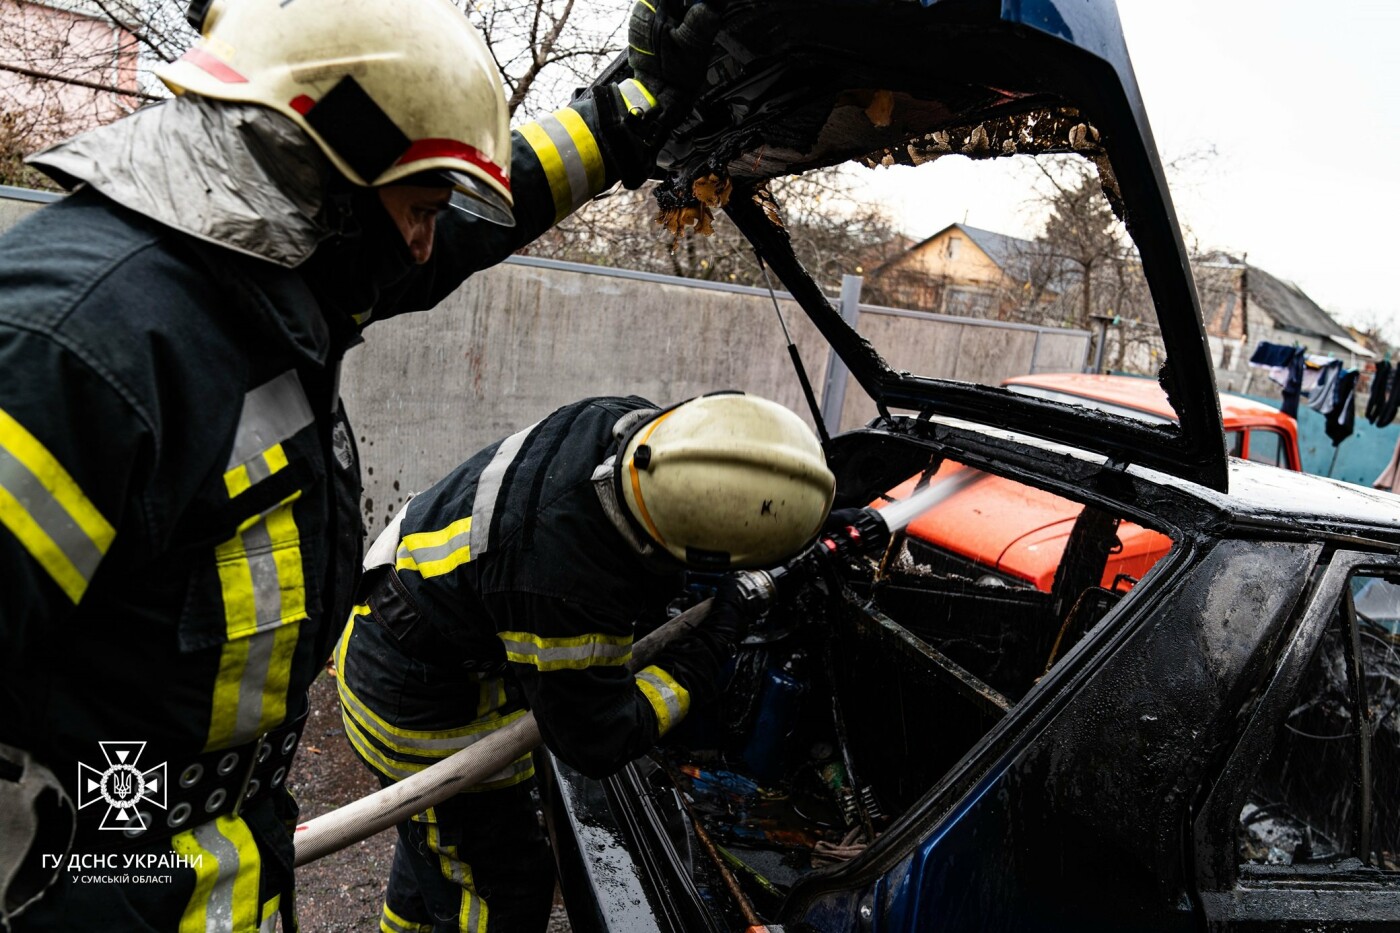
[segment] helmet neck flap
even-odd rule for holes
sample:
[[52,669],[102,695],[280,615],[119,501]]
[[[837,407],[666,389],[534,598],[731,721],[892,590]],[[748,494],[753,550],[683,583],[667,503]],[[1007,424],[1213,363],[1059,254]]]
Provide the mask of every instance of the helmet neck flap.
[[289,119],[267,108],[184,95],[140,110],[130,116],[49,147],[27,160],[68,189],[85,183],[122,206],[197,238],[292,269],[305,261],[321,242],[344,230],[345,216],[328,203],[329,183],[339,176],[316,144]]

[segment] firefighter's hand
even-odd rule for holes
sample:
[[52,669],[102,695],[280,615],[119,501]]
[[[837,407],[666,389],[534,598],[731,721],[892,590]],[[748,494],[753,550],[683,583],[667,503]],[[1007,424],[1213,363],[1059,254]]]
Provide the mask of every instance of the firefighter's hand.
[[653,118],[663,126],[672,126],[684,117],[703,83],[713,41],[721,22],[714,0],[694,3],[687,9],[681,0],[636,0],[632,8],[628,31],[628,61],[635,78],[655,101],[657,113]]
[[723,578],[718,587],[708,615],[701,624],[717,652],[726,656],[731,655],[747,634],[750,623],[761,608],[752,601],[744,599],[735,575],[731,574]]

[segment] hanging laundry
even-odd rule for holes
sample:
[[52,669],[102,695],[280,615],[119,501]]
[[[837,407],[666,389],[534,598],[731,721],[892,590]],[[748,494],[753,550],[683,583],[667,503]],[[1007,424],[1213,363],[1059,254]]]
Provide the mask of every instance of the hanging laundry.
[[1249,361],[1250,365],[1271,368],[1283,368],[1288,366],[1297,348],[1292,346],[1264,341],[1259,341]]
[[1338,377],[1336,389],[1339,400],[1326,415],[1325,431],[1335,447],[1352,434],[1354,429],[1355,394],[1354,390],[1358,374],[1357,370],[1346,370]]
[[1387,392],[1385,401],[1375,423],[1379,427],[1386,427],[1393,421],[1400,407],[1400,371],[1397,371],[1389,381],[1390,385]]
[[1292,356],[1286,368],[1287,372],[1287,379],[1283,386],[1281,411],[1285,414],[1296,419],[1298,415],[1298,408],[1303,379],[1306,369],[1305,352],[1300,348],[1295,348]]
[[1319,369],[1317,384],[1309,393],[1309,407],[1327,416],[1339,402],[1340,388],[1344,371],[1340,360],[1334,359]]
[[1365,411],[1365,417],[1372,425],[1376,424],[1385,404],[1387,388],[1391,373],[1391,365],[1387,359],[1376,364],[1376,369],[1372,380],[1370,393]]

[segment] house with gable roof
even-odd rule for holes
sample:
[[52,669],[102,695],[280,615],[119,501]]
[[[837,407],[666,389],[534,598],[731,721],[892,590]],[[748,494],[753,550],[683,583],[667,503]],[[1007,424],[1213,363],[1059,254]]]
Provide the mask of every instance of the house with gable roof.
[[954,223],[904,250],[866,274],[865,295],[872,302],[951,315],[1007,320],[1013,310],[1052,302],[1060,294],[1065,275],[1064,262],[1050,256],[1039,243],[959,223]]
[[1347,368],[1365,370],[1376,354],[1344,326],[1336,321],[1297,285],[1226,254],[1216,254],[1193,267],[1204,320],[1217,372],[1217,383],[1223,391],[1247,391],[1258,378],[1257,371],[1249,368],[1248,361],[1259,341],[1305,347],[1309,353],[1341,359]]

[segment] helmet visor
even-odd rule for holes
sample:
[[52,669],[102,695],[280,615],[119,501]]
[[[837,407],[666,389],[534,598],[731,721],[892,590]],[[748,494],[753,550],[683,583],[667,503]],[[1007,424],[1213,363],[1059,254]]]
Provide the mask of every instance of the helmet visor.
[[502,227],[515,227],[515,221],[511,204],[493,188],[473,176],[463,172],[448,171],[443,173],[453,185],[454,191],[449,202],[451,206],[469,215]]

